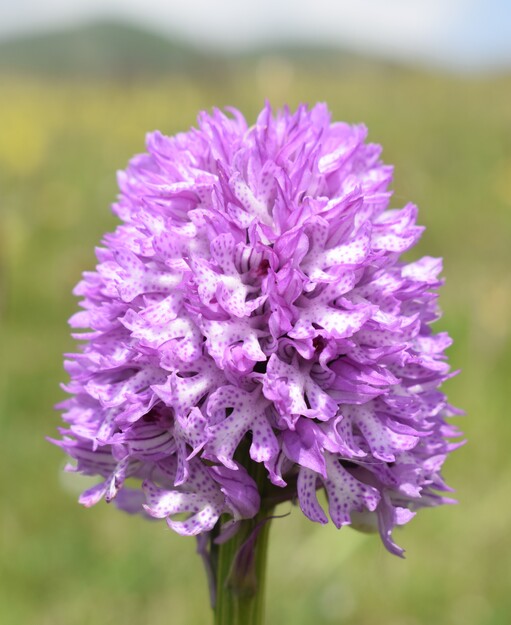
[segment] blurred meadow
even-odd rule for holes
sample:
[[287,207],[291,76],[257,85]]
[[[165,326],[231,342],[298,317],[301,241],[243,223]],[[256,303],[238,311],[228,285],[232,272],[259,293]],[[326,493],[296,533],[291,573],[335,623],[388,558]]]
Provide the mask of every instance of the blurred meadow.
[[451,401],[468,414],[457,419],[469,442],[446,462],[445,477],[456,490],[459,505],[423,511],[395,537],[407,551],[405,561],[386,553],[377,537],[313,524],[289,504],[278,511],[289,516],[272,523],[266,623],[302,625],[508,625],[511,621],[511,420],[508,412],[511,366],[511,76],[458,78],[368,63],[338,68],[334,64],[321,68],[272,56],[211,75],[177,72],[145,77],[62,77],[7,71],[0,77],[0,418],[1,422],[0,621],[1,625],[189,625],[207,625],[210,621],[206,582],[193,540],[176,536],[163,524],[124,515],[102,503],[87,511],[75,502],[83,483],[63,474],[64,456],[44,438],[54,436],[61,417],[51,407],[63,398],[62,353],[75,349],[66,321],[78,306],[71,292],[82,272],[95,266],[94,247],[117,223],[108,209],[116,194],[115,170],[124,168],[131,155],[144,150],[144,133],[157,128],[168,134],[190,128],[200,108],[238,106],[252,123],[266,97],[276,106],[327,101],[335,119],[368,124],[370,140],[384,145],[383,160],[395,164],[394,207],[413,201],[419,205],[420,222],[427,227],[419,247],[410,254],[443,256],[446,281],[440,300],[445,315],[435,326],[455,338],[449,353],[452,367],[463,372],[445,385]]

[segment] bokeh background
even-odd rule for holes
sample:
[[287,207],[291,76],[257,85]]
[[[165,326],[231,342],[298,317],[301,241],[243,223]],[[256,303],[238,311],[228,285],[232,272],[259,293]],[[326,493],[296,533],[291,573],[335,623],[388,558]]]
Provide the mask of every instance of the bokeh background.
[[62,353],[74,349],[65,320],[78,308],[70,292],[83,271],[95,267],[94,247],[117,223],[108,209],[116,194],[115,170],[123,168],[131,155],[144,149],[144,133],[156,128],[168,133],[189,129],[200,109],[229,105],[239,107],[251,122],[267,97],[275,105],[327,101],[335,119],[368,124],[370,140],[384,144],[384,161],[395,164],[394,205],[416,201],[426,232],[412,255],[443,255],[446,283],[440,299],[444,314],[436,329],[449,331],[455,342],[449,353],[453,368],[463,372],[445,385],[451,400],[468,413],[457,420],[469,442],[446,462],[445,477],[456,489],[460,505],[423,511],[395,537],[408,551],[404,561],[387,554],[376,537],[312,524],[290,505],[279,510],[290,515],[274,522],[271,540],[267,624],[320,625],[508,625],[511,621],[511,424],[510,412],[511,330],[511,4],[503,0],[313,2],[222,2],[104,1],[24,0],[0,5],[0,623],[4,625],[206,625],[210,620],[206,584],[193,539],[176,537],[165,525],[119,514],[103,503],[87,511],[75,503],[83,483],[62,474],[63,454],[44,440],[60,423],[51,406],[63,398]]

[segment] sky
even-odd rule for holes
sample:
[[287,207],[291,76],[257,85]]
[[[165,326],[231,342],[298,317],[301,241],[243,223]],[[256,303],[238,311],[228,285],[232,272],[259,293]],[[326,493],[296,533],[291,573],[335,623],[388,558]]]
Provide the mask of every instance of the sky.
[[11,37],[19,33],[53,29],[103,17],[127,19],[189,40],[198,45],[236,50],[259,44],[292,41],[296,42],[334,45],[387,58],[456,69],[511,68],[511,0],[223,0],[15,0],[0,0],[0,38]]

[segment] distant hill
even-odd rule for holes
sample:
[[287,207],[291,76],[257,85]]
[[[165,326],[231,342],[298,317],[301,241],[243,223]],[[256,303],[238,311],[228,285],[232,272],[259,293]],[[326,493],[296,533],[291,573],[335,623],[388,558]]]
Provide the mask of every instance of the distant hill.
[[199,68],[205,61],[204,55],[188,44],[155,33],[124,22],[102,21],[64,30],[39,34],[28,35],[0,42],[0,69],[5,71],[39,73],[58,75],[128,76],[133,75],[139,76],[159,74],[163,72],[186,72]]
[[368,67],[382,69],[390,69],[398,66],[357,55],[332,47],[306,46],[293,43],[263,47],[232,55],[198,49],[182,40],[165,36],[126,22],[112,21],[101,21],[63,30],[48,33],[27,35],[0,42],[0,71],[11,73],[26,73],[80,78],[85,76],[124,79],[148,77],[169,73],[183,73],[214,77],[237,68],[256,63],[267,57],[285,59],[296,65],[311,67],[316,71],[333,69],[340,70]]

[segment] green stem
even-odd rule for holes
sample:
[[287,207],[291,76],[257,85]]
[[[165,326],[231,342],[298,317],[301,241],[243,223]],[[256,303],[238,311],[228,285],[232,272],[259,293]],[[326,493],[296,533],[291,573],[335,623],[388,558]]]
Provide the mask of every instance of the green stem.
[[268,541],[272,510],[265,509],[253,518],[242,521],[238,532],[229,540],[215,549],[217,558],[216,579],[216,604],[214,610],[214,625],[262,625],[264,621],[264,603],[265,577]]

